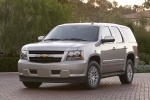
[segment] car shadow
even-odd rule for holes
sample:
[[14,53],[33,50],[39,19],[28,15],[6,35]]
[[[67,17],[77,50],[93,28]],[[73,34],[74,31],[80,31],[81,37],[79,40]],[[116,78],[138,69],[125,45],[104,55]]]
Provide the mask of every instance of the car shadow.
[[[55,91],[87,91],[87,89],[86,89],[79,84],[67,84],[69,83],[65,84],[55,83],[57,84],[52,83],[54,84],[50,83],[48,84],[49,83],[43,84],[41,87],[34,89],[25,88],[24,86],[23,90],[29,91],[27,90],[32,90],[47,91],[52,91],[50,90]],[[126,90],[130,89],[131,86],[135,86],[135,84],[128,84],[124,85],[120,83],[101,83],[100,86],[94,91],[100,91],[98,90],[102,91],[111,90],[109,89],[115,90],[117,90],[128,89]],[[124,88],[125,87],[127,88]]]
[[70,84],[68,83],[64,84],[66,83],[60,84],[62,83],[55,83],[57,84],[53,83],[54,84],[50,83],[49,84],[47,83],[42,85],[40,86],[42,87],[36,88],[35,89],[33,88],[31,89],[24,87],[23,90],[41,90],[39,91],[44,90],[44,91],[47,90],[60,91],[65,91],[78,90],[86,90],[79,84]]
[[79,84],[58,84],[56,85],[50,85],[44,86],[39,88],[39,90],[55,90],[58,91],[56,90],[60,91],[63,90],[61,91],[66,90],[83,90],[84,88]]

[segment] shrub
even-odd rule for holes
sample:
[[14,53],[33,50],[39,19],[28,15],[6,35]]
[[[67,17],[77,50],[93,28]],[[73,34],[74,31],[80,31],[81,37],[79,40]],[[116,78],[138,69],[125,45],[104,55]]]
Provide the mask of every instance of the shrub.
[[150,32],[148,32],[146,31],[144,26],[141,26],[137,27],[139,26],[134,26],[134,28],[133,32],[136,38],[138,44],[139,52],[141,53],[145,53],[144,56],[145,54],[148,55],[146,54],[150,55],[150,45],[149,47],[150,39]]
[[145,65],[145,62],[143,61],[139,61],[138,65]]
[[150,58],[149,54],[144,53],[140,53],[139,56],[140,61],[142,61],[146,63],[147,64],[149,64],[150,60]]
[[143,61],[139,61],[139,63],[136,69],[135,68],[135,73],[150,73],[150,63],[149,65],[147,64]]
[[9,57],[1,57],[0,60],[0,72],[17,72],[18,70],[17,66],[19,65],[17,65],[18,63],[19,58]]
[[0,49],[10,56],[14,56],[19,55],[20,50],[23,45],[33,42],[35,42],[37,41],[37,37],[41,35],[45,35],[54,27],[59,24],[66,23],[70,18],[73,12],[69,11],[72,9],[69,5],[62,5],[56,0],[0,0]]
[[150,65],[138,65],[138,66],[135,71],[137,73],[150,73]]

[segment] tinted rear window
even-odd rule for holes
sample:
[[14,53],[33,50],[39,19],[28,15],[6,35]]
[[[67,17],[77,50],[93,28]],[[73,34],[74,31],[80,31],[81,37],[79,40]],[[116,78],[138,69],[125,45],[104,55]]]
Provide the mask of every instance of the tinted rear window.
[[136,40],[130,28],[126,28],[125,27],[121,28],[129,43],[130,42],[136,42]]

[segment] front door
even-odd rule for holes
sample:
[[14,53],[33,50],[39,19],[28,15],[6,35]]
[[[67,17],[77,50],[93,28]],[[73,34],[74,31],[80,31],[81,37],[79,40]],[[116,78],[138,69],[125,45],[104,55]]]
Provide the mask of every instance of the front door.
[[[100,47],[101,51],[101,55],[102,65],[102,73],[106,73],[113,72],[115,71],[116,63],[117,63],[116,54],[116,43],[114,42],[108,42],[106,43],[102,43]],[[105,36],[112,36],[111,32],[110,31],[109,27],[105,26],[107,27],[103,27],[100,35],[102,40],[103,39],[104,39]]]

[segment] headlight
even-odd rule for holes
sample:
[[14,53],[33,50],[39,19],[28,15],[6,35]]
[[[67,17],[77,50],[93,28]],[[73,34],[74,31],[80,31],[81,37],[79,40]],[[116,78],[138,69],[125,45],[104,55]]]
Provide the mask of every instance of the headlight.
[[20,58],[20,59],[27,60],[27,51],[21,51]]
[[67,55],[67,59],[65,60],[69,61],[80,60],[84,60],[83,55],[83,51],[79,50],[75,50],[77,51],[69,51]]

